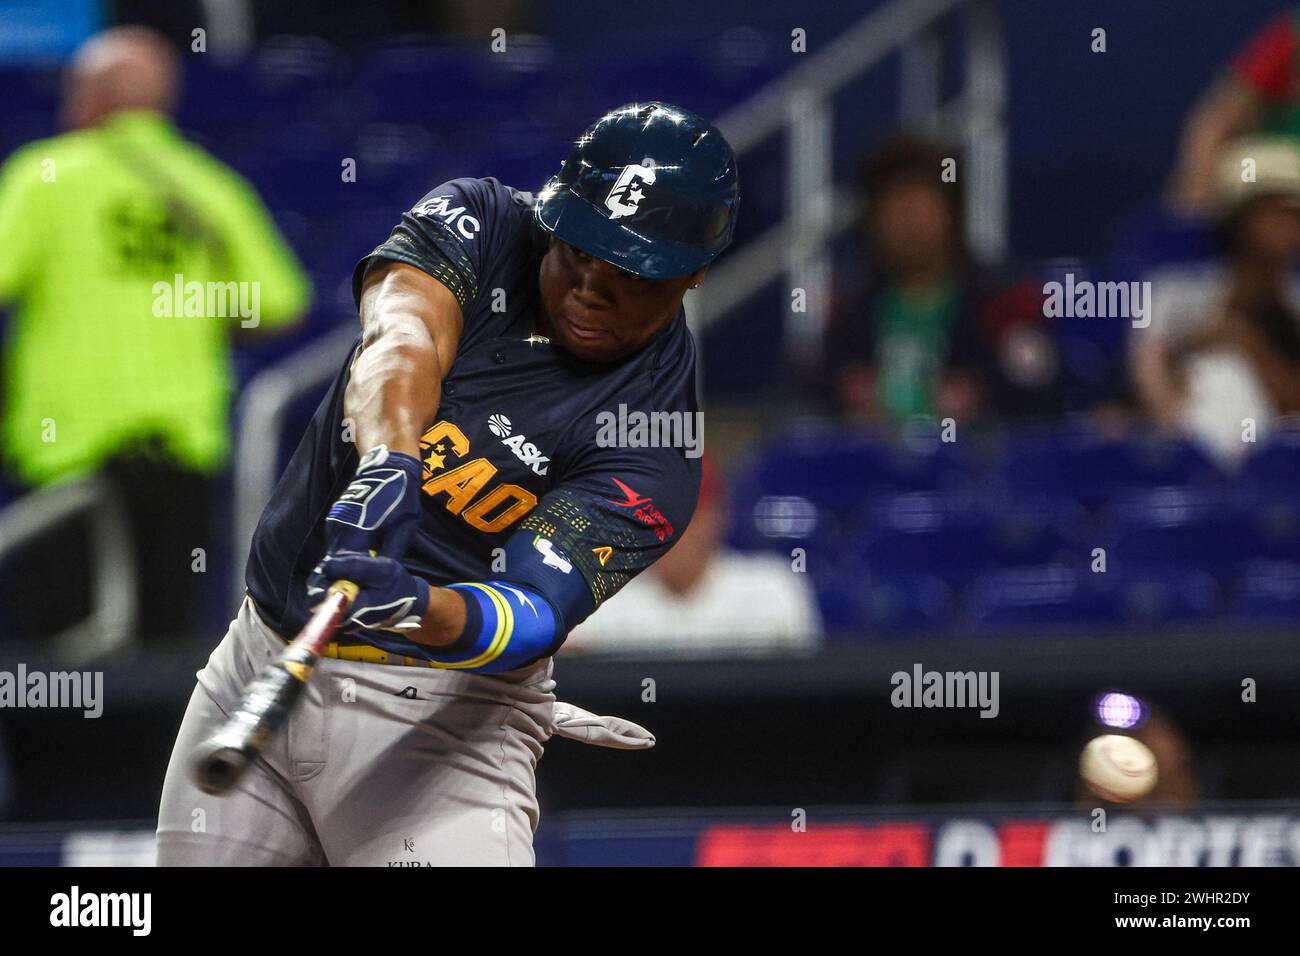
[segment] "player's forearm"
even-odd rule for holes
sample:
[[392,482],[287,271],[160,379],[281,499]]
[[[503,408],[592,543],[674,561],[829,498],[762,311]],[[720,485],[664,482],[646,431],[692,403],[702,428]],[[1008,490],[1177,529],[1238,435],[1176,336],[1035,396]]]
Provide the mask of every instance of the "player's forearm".
[[354,442],[361,454],[380,444],[418,458],[420,437],[433,421],[438,409],[442,382],[450,372],[462,325],[461,309],[450,291],[440,281],[405,263],[377,263],[368,271],[363,286],[360,308],[363,339],[360,353],[355,360],[345,399],[345,414],[352,422]]
[[422,619],[421,627],[417,631],[407,632],[402,635],[417,643],[435,647],[447,646],[456,641],[466,629],[467,618],[465,603],[456,593],[446,588],[429,586],[429,607]]
[[419,439],[437,414],[441,389],[441,375],[437,352],[421,321],[417,318],[392,315],[376,320],[373,333],[369,328],[361,351],[355,362],[345,397],[345,414],[352,424],[354,441],[360,453],[383,443],[393,450],[419,457]]

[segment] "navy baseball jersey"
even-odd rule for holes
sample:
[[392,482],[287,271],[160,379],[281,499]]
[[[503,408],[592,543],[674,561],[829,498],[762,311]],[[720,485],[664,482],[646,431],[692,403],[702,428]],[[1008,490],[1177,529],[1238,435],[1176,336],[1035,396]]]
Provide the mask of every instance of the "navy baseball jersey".
[[[566,594],[568,608],[558,640],[671,546],[690,520],[699,491],[700,462],[678,443],[658,441],[667,431],[636,427],[655,412],[660,423],[697,421],[694,344],[681,311],[648,345],[628,358],[608,364],[581,360],[539,335],[538,269],[549,236],[533,223],[532,196],[489,179],[456,179],[434,189],[404,215],[388,239],[358,264],[353,281],[357,299],[368,264],[383,259],[405,262],[439,279],[462,306],[464,325],[454,363],[442,387],[439,410],[421,440],[423,475],[421,520],[403,564],[434,586],[491,579],[525,584],[544,595]],[[265,509],[253,539],[246,575],[247,587],[265,621],[282,634],[294,634],[311,615],[305,580],[325,552],[325,514],[353,478],[359,455],[345,428],[344,395],[359,341],[334,380]],[[429,659],[425,648],[391,632],[361,632],[353,638],[408,657]],[[504,561],[527,546],[541,561]]]

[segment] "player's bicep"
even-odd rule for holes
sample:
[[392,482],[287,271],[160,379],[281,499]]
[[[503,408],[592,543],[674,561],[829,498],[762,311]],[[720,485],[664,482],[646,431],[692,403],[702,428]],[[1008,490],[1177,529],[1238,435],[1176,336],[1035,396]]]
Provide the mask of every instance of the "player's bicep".
[[363,332],[363,343],[370,344],[385,336],[408,337],[416,335],[421,328],[436,354],[436,362],[440,379],[445,379],[451,369],[463,327],[463,316],[456,298],[444,284],[416,267],[396,261],[378,261],[367,271],[361,287],[359,311]]

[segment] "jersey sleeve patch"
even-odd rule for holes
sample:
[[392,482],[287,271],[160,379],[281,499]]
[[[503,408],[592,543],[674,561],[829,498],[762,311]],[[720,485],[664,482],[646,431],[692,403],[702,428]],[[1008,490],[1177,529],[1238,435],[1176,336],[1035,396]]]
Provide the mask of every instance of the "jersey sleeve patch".
[[487,242],[486,228],[495,222],[500,198],[489,184],[483,181],[461,179],[448,182],[434,189],[405,213],[388,238],[357,264],[353,276],[353,292],[358,305],[366,270],[375,260],[393,260],[415,266],[445,284],[463,310],[478,297],[481,281],[486,271],[484,246]]

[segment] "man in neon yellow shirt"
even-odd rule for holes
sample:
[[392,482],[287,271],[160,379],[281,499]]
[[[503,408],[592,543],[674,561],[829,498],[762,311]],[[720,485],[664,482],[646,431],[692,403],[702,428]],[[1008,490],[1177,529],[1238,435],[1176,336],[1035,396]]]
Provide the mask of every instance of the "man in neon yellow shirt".
[[[33,487],[100,470],[116,478],[129,509],[151,596],[143,605],[145,631],[184,630],[191,607],[149,613],[170,585],[193,590],[192,549],[211,545],[203,525],[211,509],[211,478],[224,466],[229,450],[229,409],[233,380],[228,341],[235,330],[283,327],[296,321],[310,304],[310,284],[254,192],[238,175],[181,136],[169,118],[178,91],[177,57],[161,38],[141,28],[117,28],[93,38],[77,53],[68,71],[63,120],[73,131],[14,151],[0,172],[0,299],[12,314],[4,349],[2,446],[6,470],[24,486]],[[150,576],[153,563],[165,579]]]

